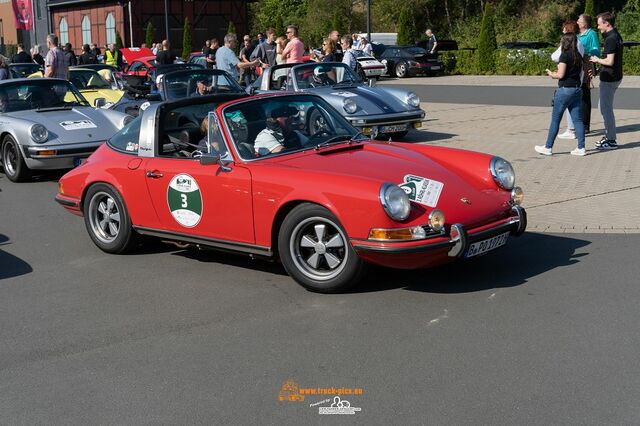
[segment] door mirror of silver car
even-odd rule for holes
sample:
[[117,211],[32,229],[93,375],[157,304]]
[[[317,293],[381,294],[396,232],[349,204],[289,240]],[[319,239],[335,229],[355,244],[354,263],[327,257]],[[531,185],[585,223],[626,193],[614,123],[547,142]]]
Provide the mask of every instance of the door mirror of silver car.
[[105,106],[106,104],[106,99],[101,97],[102,98],[96,98],[94,101],[94,107],[97,108],[101,108]]

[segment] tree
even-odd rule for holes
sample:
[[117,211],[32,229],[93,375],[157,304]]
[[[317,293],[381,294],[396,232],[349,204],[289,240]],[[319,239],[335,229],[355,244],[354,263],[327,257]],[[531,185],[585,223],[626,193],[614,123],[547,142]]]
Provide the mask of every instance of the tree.
[[227,32],[229,34],[236,34],[236,29],[234,23],[231,21],[230,20],[228,25]]
[[399,17],[398,23],[397,44],[400,45],[405,45],[414,44],[415,38],[416,33],[415,26],[413,19],[407,7],[403,7]]
[[115,45],[117,49],[119,49],[123,48],[123,42],[119,32],[117,31],[116,30],[116,34]]
[[188,17],[185,17],[183,32],[183,46],[182,57],[185,61],[189,59],[190,55],[193,50],[193,45],[191,27]]
[[342,15],[339,11],[335,10],[333,14],[331,22],[331,30],[333,31],[337,31],[341,33],[342,33],[342,25],[343,27],[342,19]]
[[148,48],[151,48],[153,43],[154,43],[154,38],[155,30],[151,22],[149,22],[146,29],[145,42]]
[[275,29],[276,31],[276,36],[281,36],[285,35],[285,31],[282,14],[278,14],[276,17]]
[[592,16],[590,17],[595,18],[596,14],[595,13],[594,1],[592,0],[586,0],[585,9],[584,14],[587,15]]
[[493,12],[492,7],[488,1],[485,4],[485,5],[477,51],[478,57],[478,63],[479,71],[485,73],[495,73],[495,58],[494,54],[497,47],[496,35],[493,17]]

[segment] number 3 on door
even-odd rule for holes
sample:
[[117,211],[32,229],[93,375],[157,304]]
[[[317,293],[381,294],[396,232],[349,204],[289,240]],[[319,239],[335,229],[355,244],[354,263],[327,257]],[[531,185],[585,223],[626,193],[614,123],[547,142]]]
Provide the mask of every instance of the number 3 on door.
[[183,193],[181,194],[180,194],[182,202],[181,208],[186,208],[188,207],[187,200],[187,195]]

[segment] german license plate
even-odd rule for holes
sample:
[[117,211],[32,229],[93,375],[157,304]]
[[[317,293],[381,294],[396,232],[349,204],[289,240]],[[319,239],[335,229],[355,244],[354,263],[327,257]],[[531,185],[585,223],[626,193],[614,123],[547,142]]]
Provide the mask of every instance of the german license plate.
[[487,252],[495,249],[506,244],[508,237],[510,233],[507,232],[488,239],[476,242],[470,245],[465,256],[467,258],[483,254]]
[[407,130],[407,125],[405,124],[401,124],[399,125],[394,125],[384,126],[381,128],[381,132],[384,133],[390,133],[399,132]]

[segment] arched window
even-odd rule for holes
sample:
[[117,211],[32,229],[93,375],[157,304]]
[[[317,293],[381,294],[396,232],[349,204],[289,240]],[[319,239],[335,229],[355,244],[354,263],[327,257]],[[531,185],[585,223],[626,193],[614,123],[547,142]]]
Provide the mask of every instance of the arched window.
[[59,41],[60,45],[63,45],[69,42],[68,25],[65,17],[61,17],[59,26],[60,34]]
[[82,36],[83,44],[91,44],[91,23],[89,18],[86,14],[82,20]]
[[105,24],[106,28],[106,42],[107,44],[114,43],[116,42],[116,38],[115,19],[113,13],[108,13]]

